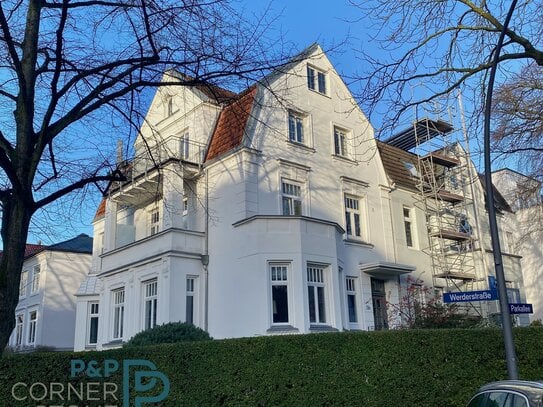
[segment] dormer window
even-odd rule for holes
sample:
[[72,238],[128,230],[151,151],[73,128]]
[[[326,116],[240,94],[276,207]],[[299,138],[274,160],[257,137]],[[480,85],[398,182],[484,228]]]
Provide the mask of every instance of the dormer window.
[[307,73],[308,89],[318,92],[322,94],[327,94],[327,77],[326,73],[318,69],[308,65],[307,68]]

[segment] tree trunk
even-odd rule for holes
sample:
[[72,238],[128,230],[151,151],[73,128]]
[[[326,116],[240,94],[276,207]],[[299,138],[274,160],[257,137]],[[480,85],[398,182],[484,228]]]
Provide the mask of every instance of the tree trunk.
[[15,325],[15,311],[19,298],[19,287],[29,226],[32,214],[30,209],[26,208],[22,200],[12,196],[3,202],[2,221],[1,234],[4,248],[9,248],[9,250],[3,252],[0,262],[0,350],[4,349],[7,345],[11,334]]

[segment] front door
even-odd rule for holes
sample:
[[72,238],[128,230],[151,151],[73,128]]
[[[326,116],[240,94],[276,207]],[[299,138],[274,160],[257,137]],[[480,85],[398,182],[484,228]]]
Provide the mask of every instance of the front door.
[[372,300],[375,330],[381,330],[388,329],[388,321],[386,303],[385,281],[380,279],[371,278]]

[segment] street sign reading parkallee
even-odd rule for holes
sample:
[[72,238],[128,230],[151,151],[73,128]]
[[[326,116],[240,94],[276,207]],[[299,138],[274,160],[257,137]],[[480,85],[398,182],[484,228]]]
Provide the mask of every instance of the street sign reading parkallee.
[[533,308],[532,304],[512,303],[510,303],[509,306],[510,310],[510,314],[532,314],[533,312]]
[[483,301],[498,300],[498,294],[497,290],[479,290],[481,291],[457,292],[451,292],[443,294],[443,300],[445,303],[458,302],[466,302]]

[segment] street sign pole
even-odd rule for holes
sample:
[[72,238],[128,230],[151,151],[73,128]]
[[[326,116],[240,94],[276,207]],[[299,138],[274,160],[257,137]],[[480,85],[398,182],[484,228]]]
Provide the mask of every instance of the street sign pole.
[[490,119],[492,103],[492,96],[495,76],[505,35],[514,10],[516,6],[517,0],[513,0],[502,28],[498,42],[494,50],[493,61],[489,76],[489,80],[485,104],[484,125],[484,156],[485,178],[487,198],[487,206],[489,217],[490,228],[496,275],[498,284],[499,300],[501,312],[503,333],[508,375],[509,379],[513,380],[518,379],[517,357],[514,345],[512,327],[503,267],[494,202],[494,197],[491,173],[490,146]]

